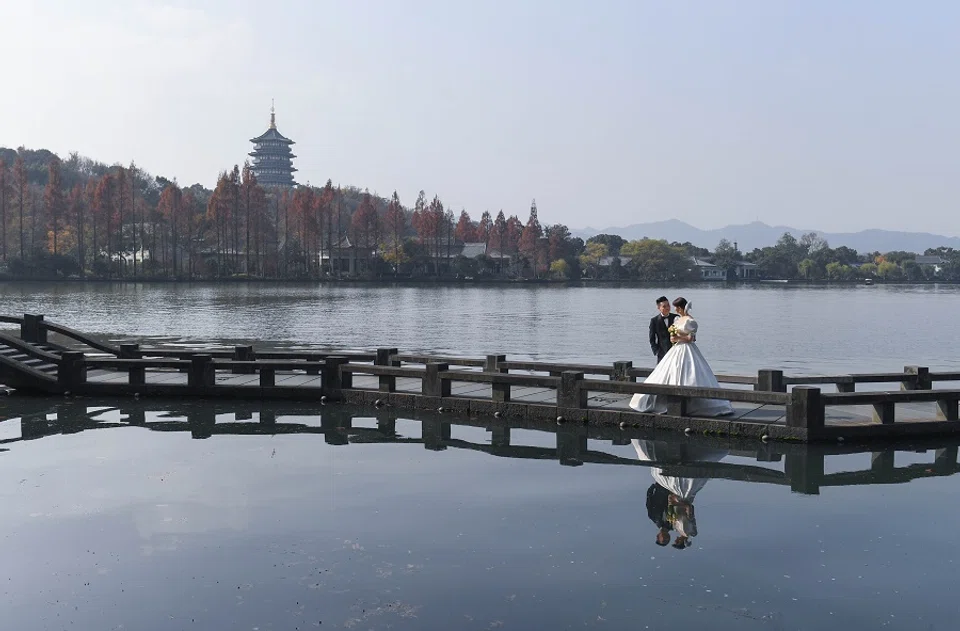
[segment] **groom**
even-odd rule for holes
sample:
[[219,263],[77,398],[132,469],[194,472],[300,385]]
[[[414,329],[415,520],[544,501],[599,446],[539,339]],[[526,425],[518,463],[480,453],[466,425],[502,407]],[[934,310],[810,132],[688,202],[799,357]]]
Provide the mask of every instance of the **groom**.
[[670,339],[669,328],[678,316],[670,311],[670,303],[665,296],[660,296],[656,302],[659,313],[651,319],[649,330],[649,339],[651,348],[659,363],[672,346]]

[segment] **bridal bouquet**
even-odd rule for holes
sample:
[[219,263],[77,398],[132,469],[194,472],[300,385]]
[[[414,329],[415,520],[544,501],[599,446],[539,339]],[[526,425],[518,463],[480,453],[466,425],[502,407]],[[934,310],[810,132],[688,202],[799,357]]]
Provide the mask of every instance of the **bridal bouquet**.
[[677,336],[679,332],[676,326],[677,325],[670,325],[668,328],[669,335],[673,337]]

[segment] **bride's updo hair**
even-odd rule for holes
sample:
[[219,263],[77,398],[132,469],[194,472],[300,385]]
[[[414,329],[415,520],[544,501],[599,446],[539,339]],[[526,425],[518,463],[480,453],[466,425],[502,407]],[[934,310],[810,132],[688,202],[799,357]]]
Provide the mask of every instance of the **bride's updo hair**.
[[673,306],[679,309],[683,309],[685,313],[689,311],[689,304],[687,300],[682,297],[678,297],[672,302]]

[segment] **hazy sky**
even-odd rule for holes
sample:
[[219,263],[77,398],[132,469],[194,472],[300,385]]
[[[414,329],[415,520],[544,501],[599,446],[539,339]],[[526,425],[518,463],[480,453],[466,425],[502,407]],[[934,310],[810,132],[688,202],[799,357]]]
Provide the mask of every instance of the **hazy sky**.
[[960,195],[957,154],[960,150],[960,3],[950,0],[915,3],[880,0],[583,0],[346,0],[282,1],[1,0],[0,145],[50,149],[64,156],[72,150],[108,163],[134,161],[150,172],[212,187],[218,172],[245,159],[250,139],[267,129],[271,98],[275,98],[279,130],[294,140],[299,182],[353,184],[388,196],[395,188],[408,206],[420,189],[478,217],[484,209],[525,215],[535,197],[542,222],[601,228],[675,217],[706,229],[755,220],[830,231],[852,231],[873,227],[960,234],[954,215]]

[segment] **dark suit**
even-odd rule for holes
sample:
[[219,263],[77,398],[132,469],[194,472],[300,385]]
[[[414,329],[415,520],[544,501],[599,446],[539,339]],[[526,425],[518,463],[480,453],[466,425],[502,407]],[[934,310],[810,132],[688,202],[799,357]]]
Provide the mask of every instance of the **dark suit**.
[[657,357],[658,364],[672,346],[668,327],[673,324],[678,315],[671,313],[667,316],[668,324],[664,324],[664,317],[659,313],[650,320],[649,335],[649,339],[652,351]]
[[663,529],[672,530],[672,523],[667,519],[666,514],[670,492],[656,482],[648,488],[646,496],[646,506],[649,518],[658,528]]

